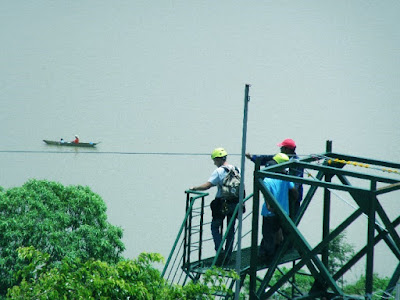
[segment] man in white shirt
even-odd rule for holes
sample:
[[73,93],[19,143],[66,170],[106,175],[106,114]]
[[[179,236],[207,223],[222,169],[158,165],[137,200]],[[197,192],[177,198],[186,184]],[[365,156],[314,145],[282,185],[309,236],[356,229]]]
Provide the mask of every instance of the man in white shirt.
[[[190,190],[197,191],[201,191],[206,190],[214,186],[218,188],[215,199],[211,203],[212,214],[213,218],[211,224],[211,230],[215,246],[217,252],[222,240],[222,234],[221,230],[225,216],[227,217],[227,223],[228,225],[232,217],[232,214],[238,202],[238,199],[227,201],[222,197],[222,184],[224,179],[228,173],[227,169],[235,167],[227,163],[227,156],[228,154],[224,148],[217,148],[212,151],[211,157],[217,167],[213,172],[207,182],[203,183],[202,185],[191,187]],[[230,261],[233,248],[235,222],[228,233],[225,245],[225,251],[223,259],[224,264]],[[222,211],[225,207],[225,212]]]

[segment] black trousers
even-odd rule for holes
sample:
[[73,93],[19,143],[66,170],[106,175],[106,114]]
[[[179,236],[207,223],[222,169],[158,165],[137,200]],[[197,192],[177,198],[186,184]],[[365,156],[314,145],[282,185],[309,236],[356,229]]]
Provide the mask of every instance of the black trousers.
[[277,240],[277,234],[280,228],[279,220],[277,216],[270,216],[268,217],[263,217],[262,232],[262,239],[259,250],[259,255],[261,256],[270,257],[274,254],[276,245],[277,243],[276,238]]

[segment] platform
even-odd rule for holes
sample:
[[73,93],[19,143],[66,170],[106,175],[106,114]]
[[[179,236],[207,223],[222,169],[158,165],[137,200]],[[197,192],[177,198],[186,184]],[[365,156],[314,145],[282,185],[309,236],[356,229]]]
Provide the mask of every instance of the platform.
[[[191,272],[204,274],[207,270],[211,268],[214,258],[215,257],[210,257],[205,259],[187,264],[182,268],[186,271],[190,271]],[[283,256],[278,264],[283,264],[297,260],[302,258],[301,257],[297,250],[293,249],[289,249]],[[241,268],[240,268],[242,272],[246,270],[250,267],[251,251],[251,247],[242,249],[241,263]],[[232,260],[228,263],[222,264],[224,265],[218,267],[225,269],[236,269],[236,250],[232,254]],[[270,264],[258,263],[257,270],[260,270],[268,268]]]

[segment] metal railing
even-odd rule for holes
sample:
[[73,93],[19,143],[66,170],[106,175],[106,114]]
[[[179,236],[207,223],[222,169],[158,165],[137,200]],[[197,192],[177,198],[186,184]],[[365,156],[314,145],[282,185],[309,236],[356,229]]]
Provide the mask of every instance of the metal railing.
[[[223,230],[222,241],[219,248],[215,253],[214,244],[210,229],[204,228],[211,225],[211,210],[206,210],[210,207],[206,202],[207,193],[188,190],[186,192],[186,212],[183,220],[162,272],[162,276],[172,284],[184,285],[189,281],[194,281],[199,280],[206,270],[218,264],[220,266],[225,263],[225,257],[218,258],[223,254],[222,250],[226,240],[230,228],[235,224],[235,236],[237,236],[237,222],[235,222],[238,214],[239,206],[237,205],[234,211],[231,220]],[[251,207],[243,215],[243,220],[242,245],[249,248],[251,244]],[[237,237],[233,247],[233,251],[237,251]],[[227,278],[225,284],[232,285],[231,278]],[[252,198],[252,194],[242,201],[245,203]]]

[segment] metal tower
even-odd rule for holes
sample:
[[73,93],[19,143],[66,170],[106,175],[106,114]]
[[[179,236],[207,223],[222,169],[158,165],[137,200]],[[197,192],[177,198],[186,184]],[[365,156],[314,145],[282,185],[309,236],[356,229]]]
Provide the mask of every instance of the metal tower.
[[[247,299],[272,299],[278,295],[282,299],[371,299],[373,292],[373,277],[379,246],[385,248],[386,254],[393,262],[393,269],[391,278],[382,299],[389,299],[400,277],[400,239],[397,227],[400,222],[400,203],[397,210],[385,211],[385,201],[399,202],[400,178],[400,164],[332,152],[332,142],[327,140],[326,153],[308,156],[297,161],[293,160],[266,168],[260,168],[259,164],[255,165],[253,193],[245,199],[246,212],[243,216],[243,225],[240,272],[240,293]],[[185,217],[164,269],[163,276],[169,281],[183,285],[190,281],[200,280],[205,272],[216,264],[221,251],[214,254],[208,226],[211,212],[206,210],[207,206],[205,199],[209,194],[187,191],[187,204]],[[285,236],[284,242],[278,249],[272,261],[267,264],[260,263],[257,258],[259,242],[260,204],[266,198],[279,217]],[[291,219],[284,211],[262,182],[266,177],[301,183],[306,192],[297,215]],[[329,250],[333,240],[340,234],[352,228],[361,222],[365,224],[358,234],[365,237],[365,244],[362,246],[336,269],[329,268]],[[366,281],[363,295],[346,295],[339,282],[352,268],[361,264]],[[295,281],[295,274],[306,272],[313,280],[309,290],[300,290]],[[311,220],[307,212],[315,201],[322,202],[321,222]],[[216,298],[234,298],[236,280],[226,277],[225,285],[232,292],[216,294]],[[300,229],[303,222],[313,222],[315,233],[312,240]],[[301,168],[305,174],[303,178],[281,173],[284,168]],[[349,201],[352,209],[340,211],[340,218],[334,217],[338,215],[336,201]],[[235,262],[224,263],[219,267],[235,270]],[[291,292],[287,293],[287,285],[292,285]],[[280,276],[273,278],[277,272]]]

